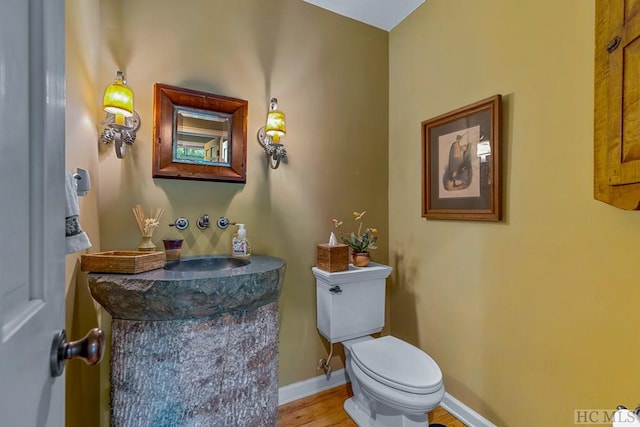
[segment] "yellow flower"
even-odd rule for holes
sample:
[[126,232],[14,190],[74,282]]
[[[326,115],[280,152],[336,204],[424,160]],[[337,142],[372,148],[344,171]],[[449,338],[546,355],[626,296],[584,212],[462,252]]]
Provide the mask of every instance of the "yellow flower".
[[332,218],[333,224],[334,222],[334,227],[336,228],[340,227],[343,223],[342,221],[338,221],[338,220],[334,218],[333,220]]
[[353,211],[353,214],[355,218],[356,221],[361,220],[364,215],[366,214],[366,211],[361,212],[363,213]]
[[[358,226],[357,228],[357,232],[352,232],[341,236],[342,242],[348,246],[352,252],[367,252],[372,249],[377,249],[377,243],[378,237],[374,235],[378,230],[375,228],[365,228],[363,222],[363,218],[366,213],[366,211],[359,212],[354,210],[353,215]],[[334,218],[334,224],[338,224],[337,220]],[[365,229],[364,233],[361,232],[364,227]],[[342,222],[338,223],[342,225]]]

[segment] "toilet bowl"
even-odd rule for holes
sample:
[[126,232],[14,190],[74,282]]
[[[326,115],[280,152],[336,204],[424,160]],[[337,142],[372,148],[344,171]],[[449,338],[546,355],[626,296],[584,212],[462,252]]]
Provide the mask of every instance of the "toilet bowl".
[[384,325],[386,279],[392,271],[391,267],[371,262],[368,267],[362,268],[350,266],[348,270],[337,272],[329,272],[313,267],[312,270],[316,278],[317,316],[317,326],[319,331],[331,344],[342,343],[345,351],[345,366],[355,395],[344,402],[344,408],[351,418],[361,427],[428,427],[428,412],[439,405],[445,393],[441,370],[433,359],[417,347],[392,336],[386,336],[374,339],[370,335],[381,331]]
[[427,413],[439,405],[445,392],[440,369],[433,359],[421,350],[393,336],[386,336],[376,339],[369,337],[363,337],[343,342],[345,350],[347,372],[351,381],[354,396],[345,402],[344,407],[348,414],[360,426],[409,427],[428,426]]

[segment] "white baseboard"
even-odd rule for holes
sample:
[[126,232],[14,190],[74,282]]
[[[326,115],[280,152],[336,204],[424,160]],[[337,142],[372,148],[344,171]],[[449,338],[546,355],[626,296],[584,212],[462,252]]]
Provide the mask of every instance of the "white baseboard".
[[347,383],[346,371],[343,368],[342,369],[332,372],[328,379],[326,375],[322,375],[315,377],[279,388],[278,395],[279,406],[280,405],[312,395]]
[[459,420],[470,427],[496,427],[495,425],[446,392],[440,406],[456,417]]
[[[345,384],[348,382],[345,369],[340,369],[332,373],[328,379],[325,375],[315,377],[279,388],[278,397],[278,404],[281,405]],[[470,427],[496,427],[495,425],[449,394],[445,392],[445,395],[440,405],[459,420]]]

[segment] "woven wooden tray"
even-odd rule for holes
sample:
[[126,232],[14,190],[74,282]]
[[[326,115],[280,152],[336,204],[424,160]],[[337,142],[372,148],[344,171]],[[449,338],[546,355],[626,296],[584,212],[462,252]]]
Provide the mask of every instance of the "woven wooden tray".
[[143,251],[108,251],[93,254],[81,255],[81,271],[108,273],[114,273],[135,274],[164,267],[165,263],[165,259],[164,252],[158,251],[149,252]]

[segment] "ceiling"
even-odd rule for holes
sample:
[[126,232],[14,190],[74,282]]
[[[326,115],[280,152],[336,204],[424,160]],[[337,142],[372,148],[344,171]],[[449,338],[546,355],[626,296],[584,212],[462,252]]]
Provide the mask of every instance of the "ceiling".
[[312,4],[339,14],[384,30],[389,31],[402,21],[426,0],[303,0],[306,2]]

